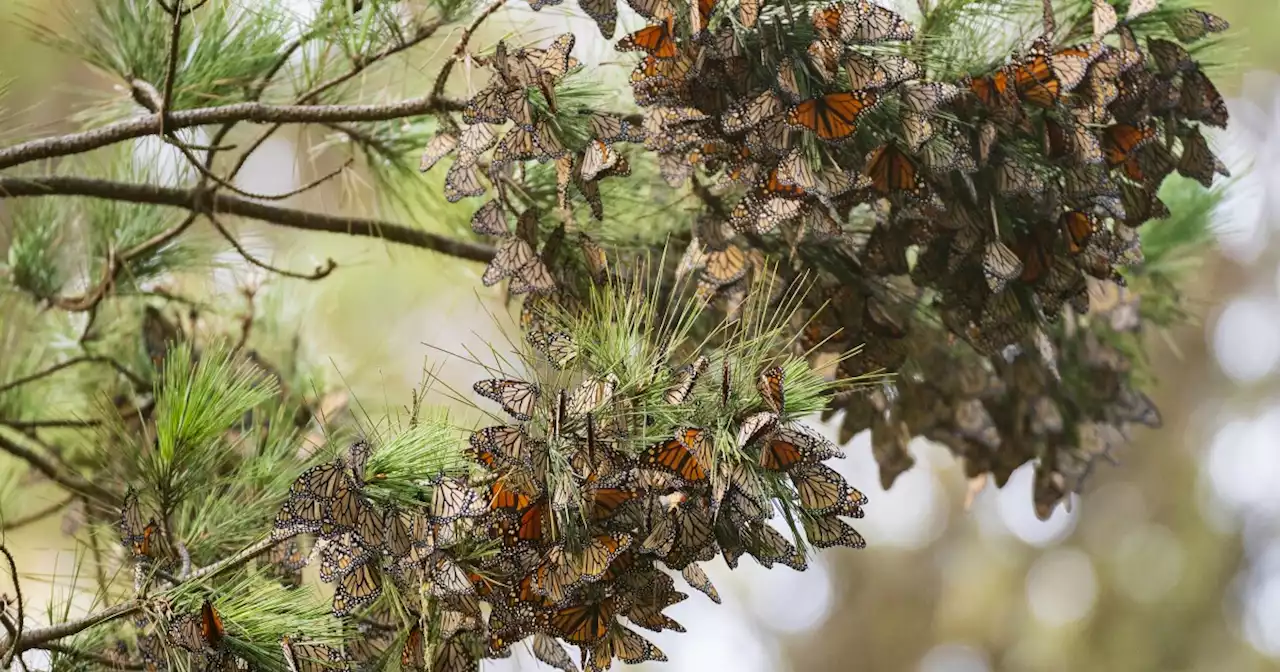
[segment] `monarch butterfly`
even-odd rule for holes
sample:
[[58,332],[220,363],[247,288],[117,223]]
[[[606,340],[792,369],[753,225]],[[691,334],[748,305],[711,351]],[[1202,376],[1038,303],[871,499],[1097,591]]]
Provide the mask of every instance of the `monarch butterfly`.
[[883,196],[894,196],[902,193],[913,200],[922,200],[928,195],[928,189],[923,179],[919,174],[913,161],[892,142],[879,147],[868,154],[864,172],[872,181],[872,188]]
[[1108,166],[1113,168],[1122,165],[1130,158],[1137,149],[1154,141],[1157,137],[1155,129],[1144,125],[1117,124],[1104,129],[1102,145],[1104,157]]
[[[1049,150],[1048,155],[1053,158],[1071,157],[1080,164],[1101,163],[1104,159],[1101,144],[1097,136],[1085,126],[1084,119],[1075,118],[1060,122],[1045,118],[1045,129]],[[1084,111],[1079,117],[1085,115],[1088,111]]]
[[1007,156],[997,167],[994,181],[997,192],[1004,195],[1038,193],[1044,189],[1044,181],[1030,165]]
[[851,489],[840,474],[828,467],[819,463],[799,465],[792,470],[789,475],[796,489],[801,506],[811,515],[824,515],[840,509],[847,509],[858,504],[863,498],[862,494]]
[[708,478],[706,472],[691,450],[681,439],[669,439],[652,445],[639,456],[639,466],[646,468],[661,469],[673,474],[688,482],[695,482],[704,481]]
[[444,132],[437,134],[429,141],[420,161],[420,172],[427,172],[443,158],[452,153],[458,144],[458,137],[452,133]]
[[934,136],[934,128],[928,116],[911,112],[902,112],[903,138],[907,148],[912,152],[918,152],[928,140]]
[[446,175],[444,193],[449,203],[455,203],[465,198],[483,195],[486,189],[479,179],[479,172],[475,164],[467,165],[455,162]]
[[537,448],[537,442],[526,434],[520,426],[496,426],[482,429],[473,433],[469,442],[469,449],[481,464],[491,469],[501,466],[528,466],[532,451]]
[[821,198],[834,198],[854,189],[869,185],[870,181],[860,173],[854,173],[837,170],[814,170],[805,159],[801,151],[795,150],[783,158],[771,174],[766,189],[772,193],[788,191],[779,187],[793,187],[799,189],[801,194],[811,192]]
[[843,546],[858,549],[865,548],[866,544],[865,540],[856,530],[834,515],[813,519],[805,519],[805,526],[806,536],[810,544],[817,548],[828,548],[836,546]]
[[473,164],[478,160],[481,154],[493,146],[497,140],[496,136],[488,124],[484,123],[477,123],[470,126],[463,132],[458,144],[458,153],[456,162],[468,165]]
[[350,614],[356,610],[373,603],[382,593],[382,579],[381,574],[374,564],[373,560],[368,560],[354,567],[341,577],[336,585],[332,605],[332,613],[339,618]]
[[810,18],[815,31],[822,39],[843,42],[847,42],[852,28],[847,26],[855,15],[846,12],[850,9],[854,9],[841,2],[837,2],[832,4],[819,7],[812,12]]
[[202,602],[200,614],[198,618],[193,614],[184,614],[174,621],[170,628],[170,635],[176,645],[193,652],[214,651],[218,650],[226,634],[220,615],[207,599]]
[[924,82],[926,83],[906,84],[897,89],[900,95],[904,107],[909,111],[919,115],[929,114],[939,105],[950,101],[959,95],[960,89],[952,84],[937,82]]
[[1088,73],[1090,65],[1103,54],[1106,48],[1098,42],[1086,45],[1069,46],[1054,52],[1049,57],[1048,61],[1059,84],[1061,93],[1069,92],[1077,88]]
[[1052,263],[1052,253],[1051,240],[1040,234],[1024,234],[1015,243],[1013,249],[1022,263],[1023,268],[1019,278],[1022,283],[1036,284],[1046,276]]
[[1131,20],[1145,14],[1153,11],[1157,8],[1159,0],[1132,0],[1126,15],[1126,21]]
[[613,561],[630,547],[633,537],[629,534],[621,533],[606,535],[598,535],[593,537],[582,552],[579,561],[579,573],[585,580],[594,581],[603,577]]
[[994,294],[1001,292],[1008,282],[1020,276],[1023,269],[1022,261],[1009,247],[999,240],[988,242],[983,259],[983,272],[990,290]]
[[478,124],[482,123],[501,124],[510,119],[519,125],[528,126],[533,123],[532,112],[523,88],[509,86],[501,82],[495,82],[478,92],[469,99],[462,113],[463,121],[468,124]]
[[592,520],[603,520],[615,514],[620,506],[638,497],[638,491],[627,488],[599,488],[592,491]]
[[336,581],[357,566],[372,559],[374,555],[373,550],[360,544],[353,533],[348,532],[324,541],[320,553],[319,575],[322,581],[329,583]]
[[1158,38],[1148,38],[1147,43],[1148,50],[1154,59],[1158,69],[1162,75],[1170,76],[1197,68],[1196,64],[1187,50],[1176,43]]
[[608,144],[620,142],[643,142],[643,132],[630,122],[613,115],[593,112],[588,116],[588,126],[592,138]]
[[569,397],[567,410],[570,415],[579,416],[592,412],[609,403],[613,398],[619,382],[617,376],[611,373],[604,377],[598,378],[590,378],[582,382]]
[[509,235],[510,230],[503,207],[499,201],[495,199],[487,202],[476,211],[471,220],[471,227],[474,232],[483,235],[489,235],[502,236]]
[[589,650],[585,672],[602,672],[610,668],[612,658],[616,658],[627,664],[636,664],[648,661],[668,661],[667,656],[656,646],[618,623],[613,623],[604,638]]
[[478,657],[474,655],[465,635],[457,634],[441,644],[435,651],[431,667],[432,672],[479,672],[480,666]]
[[774,563],[783,564],[799,571],[806,569],[807,565],[799,555],[793,544],[786,540],[776,529],[760,521],[756,521],[748,525],[744,538],[747,552],[755,558],[759,564],[770,569]]
[[1051,67],[1048,54],[1036,53],[1028,62],[1015,66],[1013,71],[1014,87],[1019,98],[1028,103],[1044,108],[1051,108],[1057,101],[1062,92],[1062,85]]
[[1151,143],[1137,149],[1124,163],[1124,173],[1132,180],[1147,185],[1158,185],[1171,173],[1176,169],[1177,161],[1165,144],[1161,143]]
[[540,387],[536,384],[518,380],[506,379],[489,379],[476,382],[473,386],[474,391],[484,397],[500,403],[504,411],[518,420],[526,421],[531,419],[531,414],[540,397],[541,391]]
[[[954,170],[968,174],[976,171],[978,166],[973,157],[973,151],[966,136],[954,127],[947,126],[942,133],[935,132],[920,149],[920,158],[925,167],[935,174],[943,174]],[[870,178],[866,182],[870,186]]]
[[323,672],[334,667],[348,662],[347,657],[336,648],[323,644],[296,641],[288,636],[283,636],[280,641],[287,669],[291,672]]
[[695,589],[707,595],[714,603],[719,604],[722,602],[718,592],[702,568],[695,563],[691,563],[682,570],[682,576],[689,585]]
[[385,508],[383,513],[384,535],[382,550],[396,560],[404,558],[410,554],[414,540],[414,527],[417,523],[414,512],[402,510],[392,504]]
[[731,245],[722,250],[714,250],[706,254],[703,272],[703,277],[718,287],[736,282],[745,276],[747,269],[747,260],[745,252],[736,245]]
[[439,597],[474,596],[475,590],[468,574],[444,552],[437,552],[432,554],[425,564],[425,579],[429,584],[429,591],[432,596]]
[[504,510],[521,511],[525,509],[531,504],[532,500],[516,488],[510,486],[501,479],[490,485],[490,495],[489,508],[493,510]]
[[1225,19],[1205,11],[1190,8],[1186,8],[1166,19],[1167,24],[1180,42],[1189,43],[1197,41],[1211,33],[1223,32],[1231,26]]
[[[552,155],[543,145],[537,129],[516,125],[509,130],[498,143],[493,153],[493,163],[502,164],[532,160],[544,163],[558,157]],[[546,127],[540,123],[539,130]]]
[[840,92],[804,101],[788,109],[786,120],[791,126],[804,128],[816,134],[819,139],[828,142],[836,142],[846,139],[856,131],[856,121],[864,113],[875,106],[879,99],[875,92],[862,91],[858,92]]
[[824,82],[831,82],[837,76],[839,65],[839,60],[843,47],[838,43],[832,41],[817,39],[810,43],[806,51],[810,63],[814,70]]
[[793,429],[782,427],[764,441],[758,462],[761,467],[773,471],[787,471],[800,464],[816,462],[828,459],[837,453],[821,446],[816,438]]
[[679,405],[685,402],[688,398],[698,378],[709,367],[709,360],[704,356],[700,356],[695,362],[685,365],[675,372],[675,382],[664,394],[664,402],[673,405]]
[[669,0],[627,0],[627,4],[633,8],[636,12],[645,17],[650,19],[659,20],[674,16],[675,11],[674,7]]
[[554,637],[541,633],[536,633],[533,638],[532,651],[535,657],[540,661],[563,672],[577,672],[577,667],[569,656],[567,651],[558,643]]
[[1099,227],[1095,218],[1083,212],[1077,211],[1068,211],[1059,216],[1059,224],[1067,240],[1068,250],[1071,254],[1078,254],[1083,251],[1087,243]]
[[740,426],[737,439],[739,449],[744,449],[753,444],[762,437],[771,433],[777,428],[778,420],[777,413],[770,411],[762,411],[747,417]]
[[[532,86],[540,83],[544,75],[557,79],[566,74],[568,70],[577,65],[570,53],[576,41],[575,35],[571,32],[558,35],[547,49],[524,48],[508,53],[504,42],[500,41],[497,46],[492,61],[502,77],[509,85]],[[533,0],[541,5],[558,4],[561,0]]]
[[276,567],[282,574],[282,581],[287,585],[297,587],[301,582],[301,571],[309,562],[310,558],[308,554],[304,553],[297,539],[290,539],[274,545],[268,553],[267,561]]
[[1108,0],[1093,0],[1092,5],[1092,26],[1093,30],[1092,34],[1095,41],[1099,40],[1105,35],[1111,32],[1118,25],[1118,15]]
[[132,552],[135,559],[147,558],[152,556],[151,542],[159,528],[153,518],[144,525],[136,491],[131,486],[126,494],[118,526],[124,546]]
[[439,478],[431,482],[433,488],[431,506],[431,517],[437,522],[448,522],[463,517],[474,517],[482,514],[488,509],[479,493],[468,486],[463,479]]
[[1178,109],[1186,119],[1198,121],[1220,128],[1225,128],[1230,117],[1224,100],[1214,84],[1199,68],[1183,74],[1183,81],[1179,100]]
[[619,156],[614,149],[601,140],[591,140],[584,151],[580,171],[582,179],[588,181],[593,180],[599,174],[617,164]]
[[857,21],[852,24],[852,33],[845,38],[859,44],[869,44],[887,41],[908,41],[914,39],[915,33],[914,27],[901,16],[892,11],[866,0],[855,0]]
[[583,12],[589,16],[596,24],[602,35],[606,40],[611,40],[616,30],[617,10],[617,0],[579,0],[579,5]]
[[657,59],[670,59],[675,57],[679,52],[674,32],[674,17],[668,15],[658,24],[649,26],[627,36],[618,42],[615,47],[619,52],[634,51],[644,51]]
[[849,89],[856,90],[882,89],[893,86],[904,81],[917,78],[921,73],[919,66],[909,59],[899,56],[886,56],[872,57],[850,51],[843,60],[844,69],[849,79]]
[[764,370],[759,376],[757,383],[757,389],[765,405],[775,413],[783,413],[785,402],[784,372],[781,367],[775,365]]
[[551,363],[554,368],[561,369],[578,354],[578,346],[568,333],[556,331],[531,331],[526,336],[526,340]]
[[495,526],[495,536],[500,536],[507,546],[518,546],[525,542],[542,542],[544,535],[544,520],[547,501],[545,496],[535,501],[523,510],[517,512],[517,516],[500,519]]
[[1183,150],[1176,169],[1181,175],[1197,180],[1207,188],[1211,187],[1215,174],[1221,174],[1225,177],[1230,177],[1230,172],[1218,157],[1213,154],[1206,140],[1199,130],[1194,128],[1188,128],[1181,136]]
[[782,100],[771,90],[765,90],[756,96],[737,103],[724,112],[721,118],[721,126],[726,133],[735,134],[757,126],[783,109]]
[[580,645],[595,643],[604,637],[610,625],[614,622],[615,606],[614,599],[610,597],[590,604],[576,605],[557,610],[550,617],[550,625],[555,632],[567,642]]
[[[743,140],[748,155],[766,156],[783,153],[791,147],[791,128],[787,122],[787,115],[783,113],[778,113],[750,130]],[[741,168],[741,178],[747,178],[752,175],[757,166],[753,162]]]
[[739,21],[744,28],[751,29],[757,24],[762,0],[739,0],[739,5],[738,9],[739,15]]
[[[649,596],[653,596],[658,599],[648,601],[644,601],[631,605],[625,615],[635,626],[654,632],[660,632],[667,630],[683,633],[687,630],[680,624],[661,612],[669,605],[662,594],[647,587],[641,590]],[[683,595],[678,592],[674,595]]]

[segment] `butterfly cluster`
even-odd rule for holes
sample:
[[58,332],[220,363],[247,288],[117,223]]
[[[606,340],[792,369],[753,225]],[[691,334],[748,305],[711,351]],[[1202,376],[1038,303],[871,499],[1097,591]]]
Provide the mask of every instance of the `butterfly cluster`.
[[[799,570],[806,568],[805,552],[768,522],[779,506],[795,507],[796,537],[815,547],[864,547],[864,540],[843,518],[861,518],[866,498],[823,462],[840,454],[834,445],[793,420],[786,404],[786,374],[780,365],[765,369],[748,393],[727,357],[716,377],[706,356],[674,368],[661,363],[640,390],[586,365],[587,356],[568,333],[534,329],[528,339],[555,373],[532,381],[510,378],[485,379],[474,384],[475,393],[497,404],[508,421],[474,431],[467,454],[483,469],[488,511],[480,518],[500,551],[471,575],[477,593],[490,607],[485,656],[503,656],[515,643],[531,636],[533,652],[541,660],[562,670],[576,669],[561,642],[579,647],[584,670],[607,670],[614,658],[627,663],[666,659],[663,653],[631,628],[684,631],[662,611],[685,597],[662,567],[679,573],[691,586],[719,602],[718,593],[699,564],[720,555],[734,568],[746,553],[768,568],[778,563]],[[659,409],[680,414],[688,423],[654,426]]]

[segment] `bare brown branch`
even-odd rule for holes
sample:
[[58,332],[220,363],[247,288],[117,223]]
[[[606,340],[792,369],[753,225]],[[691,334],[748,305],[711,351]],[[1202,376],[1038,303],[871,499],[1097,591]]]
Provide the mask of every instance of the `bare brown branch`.
[[[460,101],[430,95],[392,103],[363,105],[273,105],[256,102],[246,102],[222,106],[176,111],[169,114],[163,127],[166,132],[198,126],[245,121],[259,123],[312,123],[378,121],[394,120],[436,112],[462,110],[466,104]],[[0,149],[0,169],[44,159],[81,153],[131,139],[160,134],[162,114],[153,113],[88,131],[39,139]]]
[[116,505],[118,498],[108,491],[75,472],[61,468],[49,458],[0,434],[0,449],[24,461],[51,480],[73,492],[80,494],[106,504]]
[[394,223],[365,218],[330,215],[280,207],[223,194],[212,194],[205,190],[180,188],[61,176],[31,178],[0,177],[0,199],[20,197],[43,197],[73,195],[184,208],[196,213],[226,214],[242,216],[277,225],[301,230],[379,238],[392,242],[434,251],[458,258],[487,263],[496,253],[492,246],[453,238]]

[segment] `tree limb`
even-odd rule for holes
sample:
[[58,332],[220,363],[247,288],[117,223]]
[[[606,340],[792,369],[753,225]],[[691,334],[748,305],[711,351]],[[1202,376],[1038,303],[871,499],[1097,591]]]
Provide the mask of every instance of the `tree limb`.
[[453,238],[397,224],[372,219],[321,214],[261,203],[225,194],[212,194],[205,190],[119,182],[86,178],[57,176],[26,178],[0,176],[0,201],[5,198],[77,195],[120,201],[172,206],[203,214],[228,214],[246,217],[285,227],[303,230],[379,238],[392,242],[434,251],[459,258],[486,263],[493,258],[495,251],[491,246]]
[[127,615],[142,608],[142,603],[137,600],[131,600],[102,610],[79,619],[32,630],[20,634],[17,643],[10,639],[4,643],[8,655],[31,649],[44,648],[46,644],[78,633],[95,626]]
[[6,392],[10,390],[41,379],[64,369],[83,363],[107,363],[111,365],[128,378],[136,385],[147,387],[149,383],[120,364],[110,357],[87,355],[77,356],[34,373],[0,385],[0,393]]
[[114,659],[98,654],[50,642],[32,648],[57,653],[72,658],[96,663],[109,669],[124,670],[147,670],[147,665],[141,661],[123,661]]
[[40,520],[60,511],[74,500],[76,496],[72,495],[62,500],[28,515],[16,518],[10,521],[6,521],[3,526],[3,530],[7,531],[19,528]]
[[175,111],[166,115],[153,113],[83,132],[38,139],[0,149],[0,169],[6,168],[38,160],[81,153],[131,139],[159,134],[162,129],[167,132],[189,127],[245,121],[260,123],[307,123],[385,121],[438,112],[463,110],[465,102],[431,95],[391,103],[360,105],[273,105],[256,102],[244,102],[230,105]]
[[0,434],[0,449],[26,462],[51,480],[76,493],[90,497],[101,502],[114,505],[118,503],[118,498],[107,490],[76,473],[62,470],[48,458]]

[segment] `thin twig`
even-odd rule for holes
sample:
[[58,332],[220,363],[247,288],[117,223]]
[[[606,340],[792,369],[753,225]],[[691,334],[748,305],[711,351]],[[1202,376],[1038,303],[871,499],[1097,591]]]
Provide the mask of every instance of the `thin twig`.
[[[350,80],[373,65],[429,39],[443,25],[441,21],[437,20],[419,27],[412,36],[402,42],[353,63],[353,67],[346,72],[317,85],[297,98],[295,102],[298,105],[312,103],[325,92]],[[236,164],[228,174],[232,177],[238,175],[250,156],[264,143],[282,127],[283,123],[277,123],[268,128],[254,140],[240,156]]]
[[65,195],[85,196],[110,200],[178,207],[202,214],[228,214],[242,216],[289,228],[311,231],[379,238],[388,241],[434,251],[459,258],[486,263],[494,257],[495,249],[491,246],[453,238],[389,222],[364,218],[336,216],[280,207],[224,194],[211,194],[206,190],[181,188],[64,176],[28,178],[0,176],[0,200],[15,197],[43,197]]
[[5,522],[2,529],[6,531],[17,529],[45,518],[60,511],[75,500],[75,496],[71,495],[62,500],[28,515]]
[[[244,102],[221,106],[175,111],[169,114],[165,128],[169,132],[191,127],[242,121],[262,123],[307,123],[385,121],[438,112],[462,111],[466,102],[429,95],[391,103],[363,105],[273,105],[256,102]],[[0,170],[33,161],[81,153],[127,140],[157,134],[161,126],[161,115],[154,113],[87,131],[38,139],[0,149]]]
[[269,550],[277,544],[295,536],[300,533],[296,533],[280,538],[269,537],[254,544],[229,557],[193,571],[186,577],[185,582],[195,581],[215,575],[231,568],[236,567]]
[[93,428],[101,425],[101,421],[94,419],[51,419],[29,420],[14,420],[0,419],[0,424],[21,431],[48,428]]
[[[177,64],[180,45],[181,31],[184,14],[176,11],[171,13],[173,18],[168,49],[168,55],[166,75],[163,94],[158,112],[160,113],[160,129],[158,134],[162,137],[166,135],[166,119],[172,107],[174,90],[177,74]],[[175,0],[176,6],[180,8],[182,0]]]
[[71,658],[98,663],[110,669],[127,670],[147,670],[147,665],[141,661],[123,661],[111,658],[100,654],[89,652],[55,643],[46,643],[32,648],[57,653]]
[[149,385],[146,381],[129,370],[122,364],[109,357],[101,356],[86,355],[75,357],[24,377],[0,385],[0,393],[37,381],[60,371],[82,363],[108,363],[136,384],[144,386]]
[[459,36],[459,40],[451,54],[442,66],[438,73],[432,89],[432,96],[437,97],[442,95],[450,73],[453,67],[466,51],[470,39],[482,23],[505,4],[505,0],[492,0],[473,20],[462,32]]
[[[108,294],[110,289],[131,260],[166,244],[177,237],[193,224],[196,218],[193,214],[176,225],[129,249],[118,255],[113,250],[109,250],[106,270],[104,279],[90,290],[78,297],[55,297],[50,301],[59,309],[70,312],[81,312],[90,311],[97,307]],[[0,198],[4,198],[4,189],[0,185]]]
[[10,644],[3,660],[0,664],[0,669],[8,669],[18,651],[23,638],[25,622],[24,602],[17,567],[13,556],[6,546],[0,543],[0,554],[4,555],[8,563],[13,582],[16,595],[16,635],[10,640]]
[[323,266],[317,266],[315,272],[308,274],[295,272],[273,266],[254,257],[248,250],[244,248],[234,236],[216,217],[209,214],[208,218],[210,222],[218,231],[247,262],[262,269],[287,277],[312,281],[321,279],[328,276],[338,266],[332,258],[328,258]]
[[118,505],[118,498],[100,486],[73,472],[62,470],[48,458],[0,434],[0,449],[26,462],[51,480],[76,493],[87,496],[106,504]]
[[280,194],[262,194],[245,190],[236,186],[229,181],[217,175],[203,164],[199,159],[182,145],[175,145],[193,167],[202,175],[220,186],[244,197],[259,200],[275,201],[284,200],[308,191],[339,175],[353,163],[355,159],[349,159],[344,165],[317,179],[291,191]]

